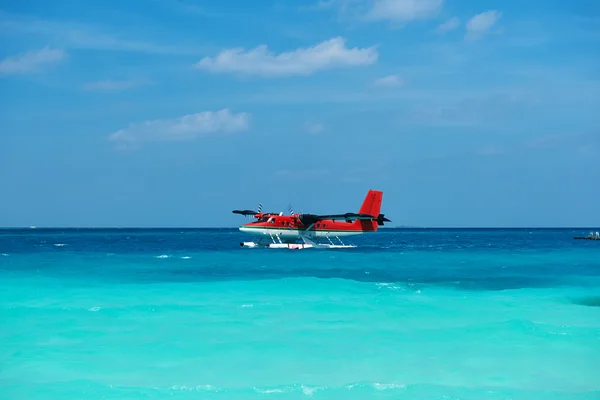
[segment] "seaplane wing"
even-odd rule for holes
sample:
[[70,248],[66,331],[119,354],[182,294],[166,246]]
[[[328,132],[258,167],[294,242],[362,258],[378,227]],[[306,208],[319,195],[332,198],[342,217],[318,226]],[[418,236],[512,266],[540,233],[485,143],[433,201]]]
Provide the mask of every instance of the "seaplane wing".
[[258,212],[253,210],[233,210],[232,213],[244,215],[245,216],[250,215],[254,215],[258,214]]
[[302,214],[298,216],[301,222],[306,225],[313,224],[320,221],[329,221],[342,220],[348,222],[352,222],[358,220],[372,221],[376,221],[379,225],[383,225],[383,222],[391,222],[389,219],[385,218],[384,214],[378,214],[378,216],[362,213],[345,213],[343,214],[328,214],[324,215],[308,214]]
[[377,218],[373,216],[368,214],[348,213],[343,214],[318,215],[316,217],[320,220],[345,220],[349,221],[358,220],[372,220]]
[[276,213],[264,212],[252,210],[233,210],[232,213],[236,214],[240,214],[246,216],[251,216],[266,217],[270,216],[279,215]]

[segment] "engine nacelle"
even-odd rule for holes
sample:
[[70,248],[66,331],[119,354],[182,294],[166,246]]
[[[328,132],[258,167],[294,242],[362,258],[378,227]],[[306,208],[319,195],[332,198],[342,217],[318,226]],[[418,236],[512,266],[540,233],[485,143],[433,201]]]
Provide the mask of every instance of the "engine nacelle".
[[308,226],[317,222],[320,220],[317,215],[313,214],[299,214],[298,217],[299,220],[303,225]]

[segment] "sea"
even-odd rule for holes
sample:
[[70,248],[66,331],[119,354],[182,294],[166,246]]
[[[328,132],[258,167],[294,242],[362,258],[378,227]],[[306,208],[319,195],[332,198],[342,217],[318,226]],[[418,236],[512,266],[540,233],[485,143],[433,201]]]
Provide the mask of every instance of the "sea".
[[375,233],[345,240],[353,249],[250,249],[240,247],[240,242],[252,239],[235,229],[0,229],[0,400],[138,399],[482,399],[600,399],[600,241],[573,240],[600,229],[385,229]]

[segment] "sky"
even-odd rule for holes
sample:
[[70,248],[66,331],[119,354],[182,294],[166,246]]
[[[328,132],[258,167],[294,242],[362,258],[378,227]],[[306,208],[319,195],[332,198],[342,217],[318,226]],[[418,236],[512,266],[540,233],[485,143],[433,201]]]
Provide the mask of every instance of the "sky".
[[357,212],[369,188],[384,191],[382,212],[397,226],[446,227],[600,227],[600,2],[593,0],[479,0],[255,0],[156,0],[106,1],[10,0],[0,2],[0,226],[109,227],[233,227],[248,221],[230,210],[263,207],[268,211],[326,213]]

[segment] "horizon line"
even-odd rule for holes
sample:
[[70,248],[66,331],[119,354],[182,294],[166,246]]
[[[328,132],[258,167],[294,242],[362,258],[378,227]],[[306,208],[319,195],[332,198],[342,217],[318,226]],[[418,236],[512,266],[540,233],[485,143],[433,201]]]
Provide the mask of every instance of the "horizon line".
[[[87,229],[89,230],[96,229],[159,229],[238,229],[239,225],[233,226],[147,226],[38,226],[33,225],[29,226],[0,226],[0,230],[14,230],[63,229]],[[588,226],[423,226],[402,225],[398,226],[379,227],[378,230],[398,229],[597,229],[600,227]]]

